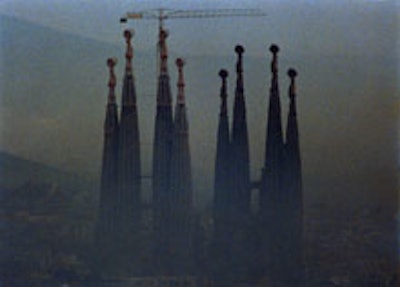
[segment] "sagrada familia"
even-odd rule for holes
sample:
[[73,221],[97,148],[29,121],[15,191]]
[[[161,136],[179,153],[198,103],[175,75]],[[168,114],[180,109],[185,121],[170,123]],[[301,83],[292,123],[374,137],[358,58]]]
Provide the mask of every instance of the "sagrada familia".
[[[191,283],[176,280],[173,286],[304,286],[302,176],[296,107],[295,70],[289,68],[289,108],[285,135],[282,129],[280,94],[278,80],[278,46],[272,44],[269,49],[272,54],[268,117],[266,128],[265,156],[261,179],[254,181],[250,180],[249,144],[243,73],[243,62],[244,48],[239,45],[234,48],[237,55],[235,93],[234,97],[232,127],[229,122],[228,115],[227,71],[222,69],[219,73],[222,82],[220,92],[220,108],[216,144],[213,205],[211,232],[205,232],[194,212],[188,121],[186,112],[184,75],[183,70],[185,62],[181,59],[175,60],[178,72],[176,104],[173,110],[167,59],[166,30],[159,28],[159,68],[152,165],[152,198],[150,207],[143,205],[139,122],[133,66],[132,32],[127,29],[124,33],[126,44],[126,62],[123,82],[120,115],[118,113],[115,89],[116,83],[114,68],[116,61],[110,58],[107,62],[110,74],[108,98],[104,128],[104,147],[103,151],[99,209],[96,232],[99,272],[104,278],[195,278]],[[252,192],[258,195],[257,207],[253,209]]]

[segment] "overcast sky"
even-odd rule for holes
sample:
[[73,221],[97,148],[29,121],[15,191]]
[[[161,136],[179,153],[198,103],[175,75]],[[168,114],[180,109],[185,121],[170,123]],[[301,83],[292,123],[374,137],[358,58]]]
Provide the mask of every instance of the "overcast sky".
[[[396,61],[400,50],[398,38],[399,24],[398,20],[399,8],[398,1],[351,0],[301,1],[279,0],[261,1],[254,0],[206,1],[137,1],[29,0],[2,0],[0,4],[0,14],[50,28],[57,32],[81,36],[121,48],[121,32],[125,26],[121,26],[119,19],[125,12],[159,8],[196,10],[201,9],[256,8],[266,13],[267,17],[169,20],[165,24],[170,33],[168,43],[171,53],[187,58],[186,75],[193,164],[195,177],[209,188],[212,178],[213,161],[218,103],[218,97],[211,108],[201,112],[195,111],[199,106],[207,108],[207,103],[201,103],[201,92],[193,87],[207,86],[207,92],[217,95],[219,90],[218,67],[210,63],[214,70],[198,72],[191,64],[191,57],[213,55],[232,57],[226,64],[231,71],[230,81],[234,84],[234,46],[239,43],[245,47],[245,73],[253,175],[258,176],[263,156],[267,92],[270,54],[267,47],[275,41],[281,48],[281,90],[284,112],[286,108],[287,79],[284,73],[290,64],[298,68],[299,117],[304,169],[307,183],[322,177],[339,179],[343,176],[356,175],[360,177],[387,172],[397,155],[396,132],[396,116],[399,110],[399,65]],[[102,138],[101,129],[104,113],[104,100],[99,106],[99,111],[89,116],[98,126],[94,139],[77,134],[62,134],[74,129],[67,120],[61,124],[64,129],[51,125],[57,121],[40,103],[40,97],[31,97],[29,105],[33,107],[40,106],[41,113],[48,113],[45,119],[18,121],[25,116],[20,103],[8,99],[17,96],[4,94],[8,91],[16,92],[21,83],[16,80],[8,84],[8,90],[2,92],[3,114],[1,149],[19,154],[23,156],[71,170],[94,174],[98,173]],[[153,20],[130,21],[127,26],[135,29],[134,50],[154,53],[157,34],[157,22]],[[105,95],[107,71],[102,60],[92,64],[96,68],[89,73],[99,75],[91,87],[84,85],[78,89],[76,94],[86,94],[94,91],[98,94]],[[51,143],[40,148],[35,143],[35,137],[43,138],[43,122],[47,125],[46,134],[53,133],[55,142],[60,141],[60,145]],[[60,80],[60,95],[71,86],[74,72],[66,71]],[[155,73],[142,71],[136,79],[141,82],[150,81],[154,87]],[[142,128],[142,141],[151,141],[152,131],[147,134]],[[21,134],[31,134],[31,141],[21,140]],[[209,144],[206,148],[197,144],[205,138]],[[73,144],[65,138],[82,137]],[[155,93],[145,89],[144,85],[138,84],[143,93]],[[203,152],[207,152],[207,165],[203,165]],[[1,47],[5,51],[9,44],[2,40]],[[198,80],[202,77],[210,79],[206,84]],[[80,156],[72,155],[74,150],[81,150]],[[52,61],[50,53],[48,61],[42,65],[49,65]],[[94,149],[87,148],[89,143],[97,145]],[[38,78],[39,85],[48,79]],[[145,117],[152,119],[154,115],[150,112]],[[27,51],[32,47],[25,43]],[[95,157],[96,165],[90,165]],[[201,179],[205,173],[208,179]],[[171,84],[175,88],[174,77]],[[250,86],[252,82],[261,84]],[[25,93],[35,93],[28,89]],[[283,122],[287,116],[283,112]],[[154,103],[150,103],[153,112]]]

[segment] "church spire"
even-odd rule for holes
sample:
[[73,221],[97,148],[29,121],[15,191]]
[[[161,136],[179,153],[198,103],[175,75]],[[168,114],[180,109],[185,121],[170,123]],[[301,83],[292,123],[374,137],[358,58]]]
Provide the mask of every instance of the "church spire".
[[228,72],[222,68],[219,73],[221,80],[221,85],[220,96],[221,100],[219,118],[217,137],[217,144],[215,164],[214,185],[214,218],[216,226],[216,234],[220,226],[222,226],[227,219],[229,215],[227,212],[227,205],[229,201],[229,182],[231,179],[229,172],[231,163],[230,160],[230,142],[229,127],[227,107],[227,82]]
[[115,59],[109,58],[107,61],[107,65],[109,69],[109,78],[108,85],[109,89],[108,96],[108,101],[106,109],[106,115],[104,125],[104,141],[103,150],[100,189],[100,204],[96,230],[96,238],[99,248],[106,249],[111,246],[107,245],[108,240],[113,240],[116,229],[116,216],[114,207],[116,203],[117,187],[118,153],[118,118],[117,107],[115,97],[115,93],[116,79],[114,71],[114,66],[117,64]]
[[260,212],[262,213],[268,211],[268,203],[269,199],[279,196],[281,192],[281,185],[283,153],[283,141],[281,117],[281,110],[279,94],[278,77],[278,57],[279,47],[273,43],[269,49],[272,54],[271,69],[272,76],[271,78],[269,102],[266,143],[265,146],[265,158],[262,179],[262,184],[260,192]]
[[[227,117],[227,96],[228,98],[227,91],[227,78],[229,74],[228,73],[225,69],[221,69],[223,70],[220,70],[219,75],[221,78],[222,83],[221,86],[220,98],[221,98],[220,116],[225,117],[223,118]],[[229,131],[229,127],[227,127],[228,129],[228,133]]]
[[293,69],[288,69],[288,75],[291,81],[289,89],[289,96],[290,100],[288,117],[287,122],[286,134],[285,155],[285,163],[286,167],[285,170],[286,176],[288,176],[290,180],[286,180],[286,184],[290,185],[290,189],[294,194],[296,200],[294,201],[302,206],[302,184],[301,163],[299,141],[298,128],[296,106],[296,100],[295,79],[298,73]]
[[168,73],[167,61],[168,59],[168,52],[167,47],[166,40],[168,36],[168,31],[161,26],[163,25],[160,25],[159,30],[159,41],[158,46],[160,59],[160,74],[164,73]]
[[212,253],[214,254],[215,264],[213,267],[213,276],[219,280],[224,280],[226,275],[230,273],[231,266],[231,250],[232,230],[234,221],[234,215],[236,210],[233,205],[232,192],[232,186],[233,186],[231,173],[232,171],[230,136],[227,105],[227,82],[228,72],[223,69],[218,72],[221,79],[220,98],[221,101],[217,134],[214,181],[214,189],[213,210],[214,228]]
[[168,230],[167,226],[171,225],[170,218],[171,212],[170,199],[170,177],[171,155],[171,148],[173,128],[172,99],[171,95],[170,82],[167,66],[167,49],[166,40],[168,33],[160,24],[159,33],[159,40],[158,45],[160,56],[160,71],[158,79],[156,111],[155,126],[153,148],[152,176],[153,202],[153,209],[154,227],[156,231],[155,236],[156,241],[154,253],[156,262],[155,263],[158,272],[165,272],[170,266],[168,259],[169,254],[168,237]]
[[193,260],[192,232],[191,228],[192,220],[192,185],[191,166],[189,142],[189,131],[186,111],[183,68],[185,63],[180,57],[175,61],[178,69],[178,78],[177,85],[178,91],[175,109],[173,131],[171,152],[170,177],[170,192],[171,206],[173,210],[169,216],[171,216],[171,228],[169,236],[169,240],[171,243],[169,260],[174,274],[187,275],[194,271]]
[[124,81],[122,99],[122,106],[136,106],[136,93],[134,79],[132,60],[133,56],[133,49],[131,41],[134,34],[134,30],[125,30],[123,34],[126,44],[125,63],[125,68]]
[[248,234],[248,227],[250,216],[250,188],[249,153],[248,134],[246,116],[246,107],[244,94],[243,73],[243,58],[244,48],[240,45],[236,45],[235,50],[237,55],[236,70],[236,84],[233,111],[233,116],[230,153],[231,153],[230,182],[230,198],[231,206],[230,217],[232,228],[231,234],[234,239],[232,239],[229,248],[233,258],[227,259],[233,274],[232,280],[242,280],[249,276],[250,262]]
[[108,85],[109,89],[108,100],[108,104],[114,104],[116,103],[115,90],[116,82],[116,78],[114,70],[114,68],[117,62],[117,60],[113,58],[109,58],[107,61],[107,65],[109,69],[109,78]]
[[133,48],[131,43],[131,39],[133,36],[133,30],[125,30],[124,33],[124,38],[125,36],[127,46],[125,55],[126,61],[126,65],[125,69],[127,74],[132,74],[132,64],[133,52]]
[[296,79],[297,74],[296,70],[292,69],[288,69],[288,75],[291,80],[289,90],[289,96],[290,102],[288,118],[287,124],[286,135],[286,145],[292,148],[294,153],[295,153],[296,161],[300,161],[299,147],[298,130],[297,123],[296,100],[295,77]]
[[273,43],[269,49],[272,54],[272,58],[270,66],[271,70],[271,77],[269,93],[268,121],[267,123],[265,147],[265,156],[260,188],[259,195],[259,216],[262,227],[260,230],[262,245],[260,251],[261,272],[270,277],[280,278],[284,272],[284,267],[286,263],[286,258],[282,248],[283,240],[286,240],[285,233],[286,229],[282,228],[285,224],[286,211],[283,205],[284,199],[282,195],[283,157],[283,142],[281,118],[281,110],[279,94],[278,77],[278,57],[279,47]]
[[287,73],[290,79],[290,84],[288,94],[290,100],[286,131],[286,140],[284,152],[284,157],[283,194],[285,198],[286,206],[283,210],[286,214],[286,228],[289,230],[286,232],[287,252],[283,258],[286,258],[287,279],[301,286],[304,280],[303,245],[303,207],[302,184],[302,177],[298,129],[296,107],[296,98],[295,79],[298,73],[293,69],[289,69]]
[[249,189],[250,185],[249,180],[249,155],[248,136],[246,116],[246,109],[243,82],[243,58],[244,48],[240,45],[235,46],[235,51],[237,54],[237,59],[236,70],[237,76],[235,93],[233,117],[232,136],[231,142],[232,150],[233,169],[232,180],[235,181],[233,193],[234,193],[234,200],[239,212],[243,212],[243,216],[248,214],[250,206],[250,193]]
[[140,149],[140,143],[138,121],[138,113],[136,103],[136,91],[135,82],[132,65],[133,51],[131,40],[133,36],[133,31],[129,30],[125,30],[123,34],[126,42],[126,65],[122,93],[122,104],[120,124],[119,163],[119,186],[120,198],[119,206],[121,229],[132,234],[139,224],[140,220],[141,196],[141,184],[140,180],[141,172]]
[[185,61],[183,59],[179,58],[176,60],[176,64],[178,68],[178,80],[177,84],[178,92],[177,101],[177,105],[185,105],[185,99],[184,88],[185,86],[183,72],[183,66],[185,65]]

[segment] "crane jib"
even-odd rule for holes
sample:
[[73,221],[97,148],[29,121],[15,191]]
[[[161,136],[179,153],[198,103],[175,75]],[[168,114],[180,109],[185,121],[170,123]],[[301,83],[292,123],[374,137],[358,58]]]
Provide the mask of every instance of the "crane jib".
[[141,13],[127,13],[127,17],[133,19],[139,19],[143,18],[143,14]]
[[247,16],[253,17],[256,16],[265,16],[266,14],[262,11],[255,9],[228,9],[206,10],[170,10],[161,9],[157,10],[152,10],[136,12],[128,12],[123,19],[157,19],[162,20],[172,18],[205,18],[224,17]]

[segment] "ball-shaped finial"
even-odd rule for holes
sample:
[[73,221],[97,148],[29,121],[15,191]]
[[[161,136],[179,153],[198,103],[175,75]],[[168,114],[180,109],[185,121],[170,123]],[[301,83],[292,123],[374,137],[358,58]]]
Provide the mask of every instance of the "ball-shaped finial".
[[162,29],[160,33],[161,38],[165,39],[166,38],[167,38],[169,34],[168,30],[164,29]]
[[125,39],[130,40],[133,36],[134,34],[134,30],[130,30],[126,29],[123,34],[125,38]]
[[221,69],[219,72],[219,76],[223,79],[227,78],[228,76],[228,71],[224,69]]
[[294,78],[297,76],[297,71],[295,69],[291,68],[290,68],[287,73],[289,77],[293,79]]
[[115,58],[108,58],[107,61],[107,66],[111,68],[115,66],[117,63],[117,59]]
[[181,58],[177,58],[176,61],[176,65],[180,68],[181,68],[185,65],[185,61]]
[[275,54],[279,52],[279,48],[276,44],[272,44],[269,49],[273,54]]
[[243,46],[241,45],[236,45],[235,50],[236,53],[240,55],[241,54],[245,52],[243,51],[245,51]]

